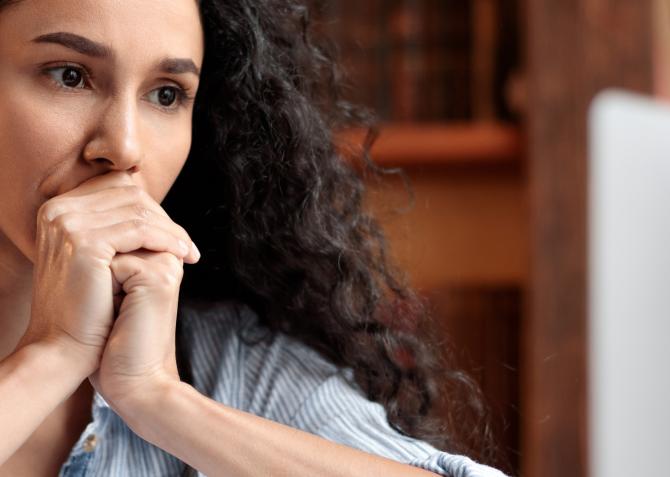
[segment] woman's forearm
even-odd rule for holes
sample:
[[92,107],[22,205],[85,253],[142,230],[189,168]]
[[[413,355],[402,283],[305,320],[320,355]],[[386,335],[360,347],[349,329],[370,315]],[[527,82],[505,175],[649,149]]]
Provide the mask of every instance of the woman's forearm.
[[303,477],[311,476],[334,477],[355,477],[434,476],[434,473],[364,452],[270,420],[226,406],[203,395],[186,383],[165,387],[162,392],[146,395],[143,403],[135,406],[127,412],[119,411],[133,431],[148,441],[177,457],[208,476],[250,477],[261,475]]
[[58,346],[41,342],[35,342],[22,347],[0,362],[0,466],[9,459],[57,406],[72,394],[86,377],[85,371],[77,372],[75,360],[68,355],[68,350]]

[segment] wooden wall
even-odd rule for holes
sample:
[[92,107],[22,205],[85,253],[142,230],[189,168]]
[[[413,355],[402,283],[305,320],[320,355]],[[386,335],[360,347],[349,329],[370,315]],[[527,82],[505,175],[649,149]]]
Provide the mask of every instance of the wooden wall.
[[523,338],[521,361],[525,370],[522,386],[522,475],[531,477],[586,476],[588,467],[586,433],[587,360],[586,339],[586,262],[587,108],[595,93],[604,87],[617,86],[644,92],[652,91],[652,0],[526,0],[528,101],[527,124],[529,171],[531,272],[529,278],[530,292]]

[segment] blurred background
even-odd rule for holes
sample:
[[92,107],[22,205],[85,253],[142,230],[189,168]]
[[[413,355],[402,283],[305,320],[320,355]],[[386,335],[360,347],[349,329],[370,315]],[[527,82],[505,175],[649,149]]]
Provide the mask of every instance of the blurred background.
[[[374,163],[404,170],[414,195],[409,197],[401,178],[392,175],[382,181],[370,179],[368,202],[385,229],[394,259],[407,270],[414,287],[429,300],[436,319],[435,330],[456,346],[458,362],[479,380],[493,412],[494,430],[503,452],[494,465],[515,476],[586,476],[586,238],[587,104],[603,88],[615,86],[668,98],[670,94],[670,0],[311,0],[317,32],[334,38],[349,81],[348,99],[370,107],[379,116],[381,133],[371,152]],[[361,142],[362,131],[344,131],[347,138]]]

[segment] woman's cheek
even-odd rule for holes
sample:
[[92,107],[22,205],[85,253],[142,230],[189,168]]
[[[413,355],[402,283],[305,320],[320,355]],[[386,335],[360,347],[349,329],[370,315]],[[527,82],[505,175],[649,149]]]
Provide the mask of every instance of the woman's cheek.
[[20,104],[6,102],[0,114],[8,114],[11,120],[2,122],[9,128],[3,132],[3,136],[11,139],[0,144],[3,149],[2,155],[9,160],[12,165],[7,177],[2,179],[2,186],[6,194],[11,195],[15,206],[12,211],[14,223],[24,231],[16,238],[23,251],[31,260],[35,260],[36,219],[39,208],[45,200],[43,189],[45,185],[52,186],[56,169],[66,169],[70,167],[69,161],[77,159],[75,129],[76,119],[59,114],[54,105],[49,106],[31,97]]
[[45,102],[43,97],[38,96],[33,98],[27,98],[17,104],[10,105],[9,112],[12,118],[10,125],[11,135],[16,157],[25,164],[31,164],[35,167],[34,172],[38,175],[53,164],[71,158],[82,130],[82,120],[81,115],[75,111],[64,111],[58,101]]
[[184,166],[189,154],[191,145],[191,123],[173,130],[170,136],[166,136],[164,132],[154,137],[170,139],[160,141],[160,139],[152,141],[153,147],[147,156],[143,175],[147,181],[147,191],[159,204],[164,199]]

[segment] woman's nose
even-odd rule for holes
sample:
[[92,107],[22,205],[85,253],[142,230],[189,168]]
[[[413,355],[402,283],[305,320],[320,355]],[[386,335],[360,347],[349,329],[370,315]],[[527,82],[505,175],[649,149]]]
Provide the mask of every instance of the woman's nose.
[[134,172],[140,169],[143,156],[142,138],[136,100],[132,95],[128,94],[122,97],[118,96],[110,99],[105,108],[96,119],[97,126],[91,139],[87,144],[84,150],[84,158],[88,161],[105,164],[111,170],[118,170]]

